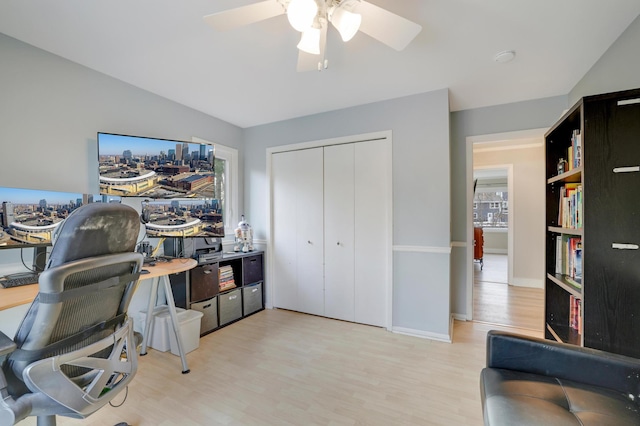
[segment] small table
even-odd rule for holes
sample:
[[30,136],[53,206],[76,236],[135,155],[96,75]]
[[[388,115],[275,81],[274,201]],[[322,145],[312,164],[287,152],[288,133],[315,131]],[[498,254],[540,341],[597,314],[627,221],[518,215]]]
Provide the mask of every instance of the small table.
[[146,318],[145,319],[144,336],[141,351],[141,355],[147,354],[147,345],[150,328],[153,317],[153,311],[157,301],[158,283],[162,281],[167,301],[168,308],[182,364],[182,373],[186,374],[190,372],[188,368],[183,346],[179,324],[176,312],[175,303],[169,279],[169,275],[187,271],[197,266],[197,260],[189,258],[180,258],[165,262],[158,262],[153,266],[144,265],[144,268],[150,272],[140,275],[140,280],[152,279],[152,286],[149,298]]

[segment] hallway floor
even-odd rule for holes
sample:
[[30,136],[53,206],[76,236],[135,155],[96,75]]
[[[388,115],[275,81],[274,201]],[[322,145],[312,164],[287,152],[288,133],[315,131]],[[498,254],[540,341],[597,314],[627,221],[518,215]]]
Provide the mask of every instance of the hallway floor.
[[476,321],[542,331],[544,327],[544,289],[520,287],[508,285],[508,260],[507,255],[485,253],[483,271],[478,262],[474,262],[474,320]]

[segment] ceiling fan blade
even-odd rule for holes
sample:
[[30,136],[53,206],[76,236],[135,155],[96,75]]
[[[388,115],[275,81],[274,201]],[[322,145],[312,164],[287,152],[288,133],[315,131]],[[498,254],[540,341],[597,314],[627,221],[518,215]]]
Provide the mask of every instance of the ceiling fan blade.
[[218,31],[224,31],[268,19],[285,13],[284,7],[276,0],[266,0],[260,2],[216,13],[204,16],[204,21]]
[[362,14],[362,22],[359,30],[379,41],[399,51],[403,50],[417,35],[422,30],[422,26],[407,19],[363,0],[359,2],[355,12]]
[[325,59],[327,32],[328,25],[326,23],[322,25],[320,36],[320,54],[317,55],[308,53],[299,49],[297,68],[298,72],[316,71],[320,71],[326,68]]

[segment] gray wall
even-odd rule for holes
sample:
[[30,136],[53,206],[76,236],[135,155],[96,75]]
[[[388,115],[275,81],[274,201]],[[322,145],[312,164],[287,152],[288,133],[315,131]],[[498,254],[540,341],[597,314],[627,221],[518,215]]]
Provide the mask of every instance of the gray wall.
[[76,192],[97,192],[98,186],[96,133],[100,131],[189,141],[193,136],[239,148],[242,142],[242,130],[237,127],[61,58],[4,35],[0,34],[0,55],[2,62],[0,69],[0,140],[2,144],[3,161],[0,186],[8,186]]
[[[466,264],[472,259],[467,259],[465,246],[467,227],[470,220],[466,216],[467,209],[466,196],[466,137],[550,127],[560,116],[563,110],[568,107],[567,96],[554,97],[503,105],[453,112],[451,114],[451,175],[452,207],[451,226],[452,240],[455,244],[452,250],[451,262],[453,266],[451,272],[452,312],[466,318],[467,312]],[[513,194],[517,197],[521,194]]]
[[[238,148],[242,147],[242,130],[237,127],[61,58],[4,35],[0,34],[0,140],[3,164],[0,168],[0,186],[84,193],[96,193],[98,189],[98,173],[96,132],[101,131],[190,141],[193,136]],[[20,250],[5,250],[0,257],[0,263],[21,266]],[[24,253],[25,259],[31,260],[31,253]]]
[[[266,149],[271,147],[388,130],[392,130],[393,148],[393,221],[394,245],[449,248],[450,192],[448,183],[449,169],[449,123],[448,90],[443,90],[396,99],[245,129],[245,199],[246,213],[258,238],[265,238],[267,227],[266,219],[268,184],[266,173]],[[415,253],[396,251],[394,255],[394,282],[393,327],[440,335],[448,335],[449,319],[449,254],[426,252]]]
[[506,255],[508,252],[508,232],[503,229],[496,230],[489,228],[484,228],[483,237],[484,244],[483,249],[484,254],[501,254]]
[[569,95],[569,104],[571,105],[584,96],[611,92],[629,89],[640,88],[640,57],[638,53],[640,49],[640,15],[632,23],[578,83],[571,91]]

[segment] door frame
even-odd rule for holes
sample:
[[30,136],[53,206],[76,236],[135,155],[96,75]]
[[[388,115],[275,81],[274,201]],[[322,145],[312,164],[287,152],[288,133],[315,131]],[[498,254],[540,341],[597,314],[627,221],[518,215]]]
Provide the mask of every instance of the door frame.
[[[518,131],[482,135],[470,136],[466,137],[466,186],[467,190],[466,199],[466,225],[467,229],[466,238],[466,320],[473,320],[473,225],[473,152],[473,148],[474,144],[478,144],[496,142],[505,142],[506,145],[511,140],[515,146],[518,140],[539,139],[544,140],[544,135],[548,129],[546,128],[531,129]],[[508,250],[513,254],[513,246],[515,242],[516,235],[510,229],[508,244],[512,244]],[[514,212],[515,199],[509,194],[510,202],[509,206],[510,212]],[[510,279],[512,278],[513,268],[513,256],[509,256],[509,261]],[[512,214],[509,223],[510,227],[515,219]],[[527,146],[518,144],[519,148]]]
[[[381,243],[385,245],[387,271],[385,279],[385,297],[386,301],[385,328],[390,331],[392,330],[393,284],[393,184],[392,151],[393,143],[391,130],[319,140],[296,143],[266,148],[266,169],[268,186],[267,197],[267,247],[268,253],[273,253],[273,188],[272,165],[272,155],[277,153],[336,145],[380,140],[384,139],[389,141],[389,153],[387,160],[388,169],[391,177],[391,182],[385,195],[389,201],[387,211],[389,222],[386,233],[380,236]],[[270,284],[267,288],[266,295],[266,308],[273,308],[273,303],[275,291],[275,286]],[[269,283],[273,283],[273,257],[268,255],[266,265],[266,274]]]

